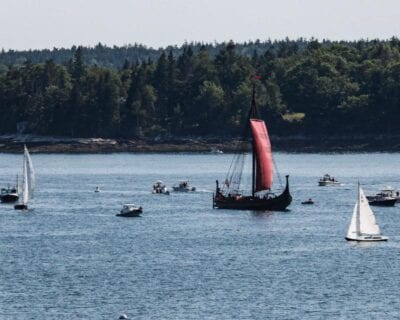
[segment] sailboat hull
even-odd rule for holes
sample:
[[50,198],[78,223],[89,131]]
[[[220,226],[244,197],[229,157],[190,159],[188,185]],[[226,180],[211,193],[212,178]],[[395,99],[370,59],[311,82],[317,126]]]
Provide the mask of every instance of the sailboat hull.
[[16,204],[14,207],[15,210],[28,210],[28,206],[25,204]]
[[262,198],[254,196],[225,196],[221,194],[216,195],[213,200],[213,207],[219,209],[249,210],[260,211],[285,211],[292,201],[292,197],[289,190],[289,186],[287,181],[285,189],[280,195],[274,197],[268,198]]
[[348,241],[365,242],[372,242],[383,241],[387,241],[388,239],[388,237],[377,235],[364,235],[366,236],[351,237],[347,237],[346,235],[345,239]]

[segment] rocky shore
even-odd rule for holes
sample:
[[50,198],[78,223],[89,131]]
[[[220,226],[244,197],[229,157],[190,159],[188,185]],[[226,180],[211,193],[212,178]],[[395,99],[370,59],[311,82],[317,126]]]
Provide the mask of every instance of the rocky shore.
[[233,140],[206,139],[192,138],[158,139],[114,139],[92,138],[79,138],[55,137],[32,135],[0,135],[0,153],[17,153],[21,152],[23,145],[27,145],[31,153],[104,153],[127,152],[139,152],[143,153],[152,152],[209,152],[214,149],[228,152],[236,150],[237,141]]
[[[224,152],[233,152],[239,149],[244,150],[250,150],[250,145],[241,143],[236,139],[208,138],[198,138],[138,139],[137,140],[125,139],[79,138],[57,137],[42,136],[26,134],[22,135],[0,135],[0,153],[17,153],[21,152],[23,144],[27,145],[31,153],[100,153],[133,152],[145,153],[152,152],[199,152],[208,153],[214,150],[220,150]],[[273,150],[285,152],[365,152],[400,152],[400,136],[370,137],[366,136],[360,137],[340,137],[318,138],[300,136],[286,137],[277,137],[271,136]]]

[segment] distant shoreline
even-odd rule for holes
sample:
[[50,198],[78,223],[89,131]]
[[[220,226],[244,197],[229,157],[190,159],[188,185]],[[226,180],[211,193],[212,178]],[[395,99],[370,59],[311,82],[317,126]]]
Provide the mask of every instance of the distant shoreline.
[[[161,140],[162,139],[116,139],[51,137],[34,135],[2,135],[0,138],[0,153],[20,153],[24,144],[27,145],[31,153],[67,153],[71,154],[90,153],[121,153],[125,152],[140,153],[173,153],[182,152],[205,153],[211,153],[217,149],[225,153],[234,152],[238,150],[245,151],[250,151],[250,145],[241,143],[236,139],[206,138],[173,138]],[[299,137],[271,137],[272,149],[276,151],[294,153],[313,153],[372,152],[400,152],[400,136],[380,137],[337,137],[321,138]]]

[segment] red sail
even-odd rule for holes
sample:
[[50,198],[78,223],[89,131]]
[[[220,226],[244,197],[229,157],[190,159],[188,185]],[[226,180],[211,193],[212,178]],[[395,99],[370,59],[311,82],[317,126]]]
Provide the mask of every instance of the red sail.
[[253,139],[253,146],[256,156],[256,186],[255,190],[256,192],[268,189],[271,189],[272,185],[273,171],[273,163],[272,159],[271,146],[266,126],[264,121],[256,119],[250,119],[250,122]]

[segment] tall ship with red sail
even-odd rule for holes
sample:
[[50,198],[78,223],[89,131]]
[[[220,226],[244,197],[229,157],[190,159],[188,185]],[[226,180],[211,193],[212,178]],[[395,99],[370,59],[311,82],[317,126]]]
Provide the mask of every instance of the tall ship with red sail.
[[255,86],[253,85],[252,101],[247,124],[245,130],[245,136],[251,136],[252,160],[251,195],[245,195],[241,189],[242,175],[245,162],[245,152],[235,154],[225,181],[221,185],[216,180],[216,191],[213,197],[213,207],[221,209],[284,211],[290,205],[292,198],[289,189],[289,176],[286,174],[286,184],[281,194],[277,195],[271,191],[273,183],[274,162],[272,156],[271,145],[267,129],[264,121],[260,119],[255,100]]

